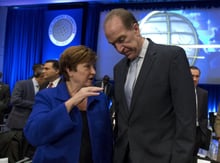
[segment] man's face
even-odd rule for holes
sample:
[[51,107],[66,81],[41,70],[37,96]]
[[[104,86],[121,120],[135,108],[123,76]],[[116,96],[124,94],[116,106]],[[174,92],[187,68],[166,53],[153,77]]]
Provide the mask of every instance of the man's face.
[[113,18],[107,21],[104,27],[106,37],[109,43],[112,44],[119,53],[126,56],[127,58],[132,60],[133,59],[137,57],[140,52],[142,45],[140,34],[140,32],[138,24],[136,23],[133,24],[131,29],[126,29],[119,17],[115,16]]
[[55,80],[55,79],[59,77],[59,70],[54,69],[53,67],[53,63],[51,62],[47,62],[49,63],[45,63],[44,66],[43,72],[44,74],[44,78],[46,81],[50,81],[51,82]]
[[196,69],[190,69],[191,71],[192,76],[195,88],[198,84],[200,76],[200,72]]

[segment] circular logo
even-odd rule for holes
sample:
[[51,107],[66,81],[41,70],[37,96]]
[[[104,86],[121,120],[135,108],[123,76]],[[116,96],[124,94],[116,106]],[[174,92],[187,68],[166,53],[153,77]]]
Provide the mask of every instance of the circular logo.
[[77,28],[75,20],[70,16],[68,15],[60,15],[56,17],[51,21],[49,28],[49,32],[48,30],[49,37],[52,43],[58,46],[65,46],[69,44],[74,38],[76,34]]

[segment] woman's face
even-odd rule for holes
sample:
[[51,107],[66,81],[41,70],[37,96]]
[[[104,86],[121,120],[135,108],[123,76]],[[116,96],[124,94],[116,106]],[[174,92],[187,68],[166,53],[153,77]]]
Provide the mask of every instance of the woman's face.
[[69,71],[69,75],[70,81],[72,81],[81,87],[90,86],[92,85],[96,72],[94,66],[94,64],[90,63],[81,63],[77,65],[76,70],[76,71],[73,70]]

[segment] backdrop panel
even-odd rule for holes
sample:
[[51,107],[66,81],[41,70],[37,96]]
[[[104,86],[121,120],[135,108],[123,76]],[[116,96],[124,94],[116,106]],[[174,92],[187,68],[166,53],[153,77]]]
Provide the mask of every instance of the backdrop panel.
[[[168,10],[153,10],[145,9],[139,10],[131,9],[131,11],[135,16],[139,23],[141,33],[143,37],[152,39],[154,42],[163,44],[176,45],[181,46],[186,52],[187,57],[190,65],[198,66],[201,70],[202,74],[201,73],[200,83],[205,84],[220,84],[220,39],[220,28],[219,17],[218,19],[220,13],[219,8],[212,8],[190,9],[184,8],[186,9]],[[100,16],[99,31],[98,35],[97,52],[99,59],[97,63],[97,78],[100,79],[107,73],[113,80],[113,66],[124,56],[118,54],[114,48],[114,47],[110,45],[105,37],[103,28],[103,24],[107,11],[100,12]]]
[[70,46],[77,45],[81,44],[82,24],[83,13],[83,9],[79,8],[76,9],[60,10],[47,11],[45,14],[44,27],[43,54],[42,55],[42,62],[44,63],[46,60],[51,59],[59,59],[60,54],[64,51],[63,50]]

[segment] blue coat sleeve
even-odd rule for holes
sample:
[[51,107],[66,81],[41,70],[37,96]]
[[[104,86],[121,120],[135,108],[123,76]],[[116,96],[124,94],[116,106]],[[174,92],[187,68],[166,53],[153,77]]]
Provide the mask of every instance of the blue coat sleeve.
[[63,101],[56,99],[52,99],[51,94],[47,94],[47,92],[41,93],[41,92],[36,95],[35,103],[33,107],[33,110],[24,129],[24,132],[25,136],[32,145],[37,146],[48,144],[57,140],[70,130],[76,125],[79,121],[76,115],[80,113],[76,109],[72,109],[77,113],[73,114],[77,118],[74,118],[74,116],[70,118],[69,114],[68,113],[64,104],[65,101]]

